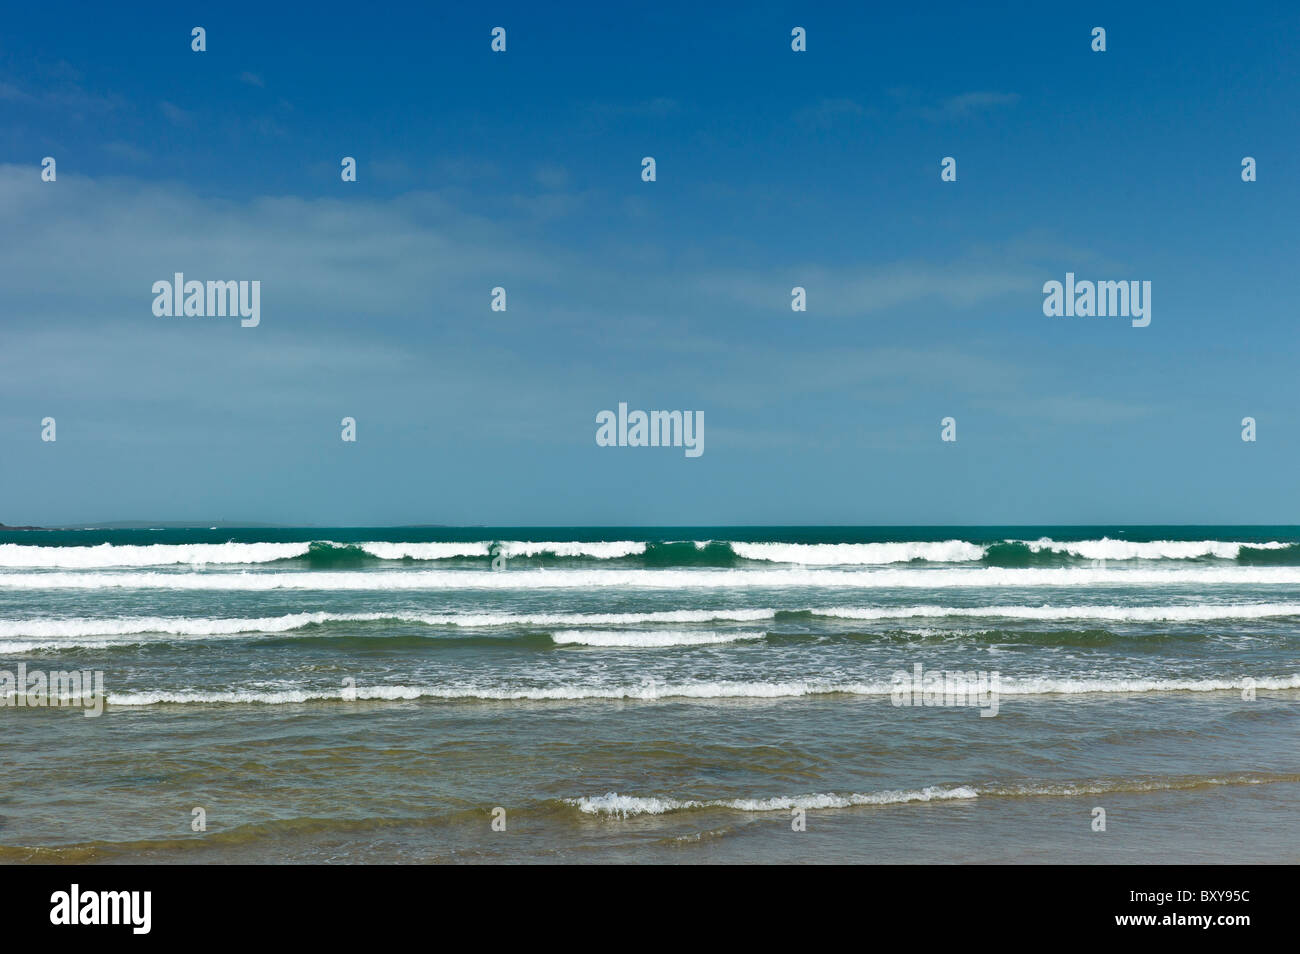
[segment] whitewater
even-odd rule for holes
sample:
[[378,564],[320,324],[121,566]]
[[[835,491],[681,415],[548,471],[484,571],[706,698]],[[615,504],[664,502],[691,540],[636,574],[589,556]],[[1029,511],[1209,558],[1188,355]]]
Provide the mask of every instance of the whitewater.
[[[294,859],[330,860],[337,850],[452,860],[486,848],[481,835],[492,807],[505,807],[515,832],[548,831],[547,844],[676,860],[701,852],[762,851],[804,811],[810,840],[831,852],[939,829],[956,844],[980,830],[979,847],[1020,843],[1025,830],[1090,851],[1090,810],[1102,803],[1119,823],[1149,813],[1212,825],[1275,804],[1300,808],[1300,529],[1283,527],[717,528],[200,528],[189,530],[0,531],[0,714],[11,783],[5,783],[0,858],[133,859],[205,850],[215,862],[261,858],[272,841]],[[14,674],[65,671],[103,673],[103,714],[88,719],[75,707],[19,706]],[[225,840],[194,842],[177,806],[205,805]],[[993,687],[999,700],[983,711],[944,702]],[[897,705],[899,678],[917,678],[916,704]],[[391,828],[392,852],[354,826]],[[1284,832],[1255,850],[1300,851]]]

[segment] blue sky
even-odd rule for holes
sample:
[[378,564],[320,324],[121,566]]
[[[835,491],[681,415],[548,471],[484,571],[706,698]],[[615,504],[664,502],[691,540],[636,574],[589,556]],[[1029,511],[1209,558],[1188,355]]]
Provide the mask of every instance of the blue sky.
[[[1292,6],[1013,4],[992,12],[944,3],[903,10],[860,5],[520,4],[289,8],[223,5],[11,5],[0,33],[0,522],[54,524],[138,519],[336,524],[430,523],[520,525],[1300,523],[1296,305],[1300,13]],[[180,270],[189,278],[260,280],[262,323],[154,317],[151,284]],[[1152,323],[1043,316],[1041,285],[1070,271],[1082,278],[1152,281]],[[595,414],[623,400],[635,408],[703,410],[706,452],[595,446]],[[358,158],[358,182],[340,181],[340,157]],[[808,288],[808,312],[790,311],[791,286]],[[941,157],[957,157],[958,181],[940,182]],[[1241,182],[1241,157],[1257,158],[1258,182]],[[808,52],[790,51],[792,27],[808,29]],[[942,417],[957,418],[957,443],[940,442]],[[507,28],[507,52],[489,51],[492,27]],[[57,182],[40,181],[41,157],[57,158]],[[344,415],[358,420],[356,444],[339,440]],[[190,51],[191,27],[206,27],[207,52]],[[495,285],[507,288],[508,312],[488,308]],[[1091,52],[1092,27],[1107,28],[1107,52]],[[1242,417],[1257,418],[1258,441],[1240,440]],[[57,419],[57,442],[39,440],[43,417]],[[645,155],[657,158],[657,182],[640,181]]]

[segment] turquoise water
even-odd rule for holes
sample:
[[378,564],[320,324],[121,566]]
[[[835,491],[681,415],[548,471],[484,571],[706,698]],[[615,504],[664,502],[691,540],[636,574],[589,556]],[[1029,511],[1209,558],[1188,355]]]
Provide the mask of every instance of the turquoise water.
[[[1300,531],[1294,527],[935,527],[927,528],[303,528],[0,532],[0,713],[0,860],[159,861],[1299,861]],[[91,691],[54,691],[66,705],[24,704],[3,675],[102,672],[102,714]],[[1097,808],[1106,810],[1106,831],[1093,831]],[[193,831],[194,809],[203,809],[206,831]],[[922,692],[901,692],[919,674]]]

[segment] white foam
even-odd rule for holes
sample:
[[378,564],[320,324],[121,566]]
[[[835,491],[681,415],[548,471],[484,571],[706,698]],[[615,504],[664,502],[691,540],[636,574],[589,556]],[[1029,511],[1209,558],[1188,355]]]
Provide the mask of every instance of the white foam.
[[[307,556],[310,542],[272,543],[227,543],[216,544],[178,544],[74,546],[70,547],[0,544],[0,568],[96,569],[183,565],[253,565]],[[492,541],[411,543],[371,542],[346,543],[331,541],[318,541],[324,545],[337,548],[355,547],[379,559],[392,560],[433,560],[488,557]],[[594,542],[502,541],[501,550],[506,557],[525,557],[548,553],[560,557],[586,557],[610,559],[644,553],[645,543],[633,541]]]
[[[534,614],[498,617],[507,624],[516,622],[541,625],[597,625],[651,623],[680,623],[726,621],[756,621],[776,618],[777,609],[750,609],[746,610],[678,610],[629,613],[598,614],[594,613]],[[459,619],[468,619],[472,617],[464,616]]]
[[179,564],[192,565],[223,564],[252,564],[305,556],[310,544],[303,543],[239,543],[171,545],[159,544],[142,546],[105,544],[81,547],[33,546],[14,544],[0,544],[0,568],[57,568],[80,569],[159,566]]
[[[663,623],[750,622],[773,620],[779,611],[768,608],[743,610],[677,610],[637,613],[455,613],[433,614],[397,612],[375,613],[309,612],[257,618],[157,617],[0,619],[0,655],[50,649],[91,648],[130,644],[141,640],[111,637],[163,636],[198,639],[263,634],[282,634],[324,623],[387,621],[454,628],[614,626]],[[1300,603],[1262,603],[1258,604],[1202,604],[1179,606],[999,606],[955,607],[932,605],[889,607],[834,607],[809,610],[814,616],[853,620],[899,620],[933,618],[1019,619],[1051,621],[1088,620],[1128,622],[1177,622],[1300,617]],[[568,630],[553,635],[557,643],[615,646],[701,645],[764,637],[763,633],[712,633],[636,631],[587,632]]]
[[751,812],[840,809],[866,805],[889,805],[943,801],[961,801],[984,797],[1076,797],[1115,793],[1139,793],[1186,790],[1210,786],[1255,785],[1279,782],[1290,783],[1300,780],[1300,775],[1264,773],[1227,776],[1171,777],[1090,780],[1066,782],[1028,782],[987,785],[928,786],[917,790],[889,790],[866,793],[837,794],[829,793],[759,798],[712,799],[683,799],[661,796],[632,796],[612,792],[599,796],[564,799],[566,803],[587,814],[607,815],[625,818],[640,815],[659,815],[696,809],[718,809]]
[[[0,543],[0,568],[82,569],[184,565],[255,565],[307,555],[309,541],[281,543],[257,542],[245,543],[58,546]],[[753,561],[810,566],[882,565],[920,560],[937,563],[963,563],[977,561],[986,555],[987,547],[959,540],[863,543],[728,542],[738,557]],[[1057,541],[1047,538],[1005,542],[1022,543],[1036,552],[1054,552],[1095,560],[1238,558],[1242,548],[1281,549],[1294,545],[1276,541],[1253,543],[1211,540],[1134,542],[1104,538],[1095,540]],[[354,547],[383,560],[435,560],[488,557],[492,541],[442,542],[354,542],[318,541],[337,548]],[[500,541],[506,557],[554,556],[614,559],[644,554],[647,545],[644,541]],[[711,541],[693,541],[698,550]]]
[[502,544],[505,555],[509,557],[525,557],[548,553],[558,557],[591,557],[599,559],[615,559],[644,553],[647,545],[643,542],[630,541],[596,542],[535,542],[509,541]]
[[[645,553],[645,543],[635,541],[585,542],[563,541],[501,541],[500,551],[506,558],[524,558],[547,554],[565,558],[586,557],[598,559],[614,559]],[[400,559],[433,560],[463,557],[487,557],[491,552],[492,541],[466,543],[398,543],[370,542],[354,544],[368,553],[381,559],[396,560]]]
[[[820,679],[779,682],[708,681],[660,684],[650,680],[640,685],[604,686],[583,684],[519,688],[465,685],[425,686],[389,685],[357,688],[353,690],[294,688],[275,690],[159,690],[109,694],[110,705],[143,706],[165,703],[281,704],[314,701],[350,701],[349,692],[358,700],[419,699],[506,701],[660,700],[679,699],[775,699],[837,694],[867,696],[889,696],[893,688],[891,681],[841,682]],[[1066,678],[1038,677],[1000,680],[998,690],[1001,696],[1016,696],[1238,691],[1249,687],[1258,690],[1300,690],[1300,673],[1286,676],[1151,679],[1131,676]],[[953,679],[944,683],[945,692],[989,691],[990,685]]]
[[1048,538],[1031,541],[1008,541],[1026,543],[1034,552],[1057,552],[1094,560],[1173,559],[1193,559],[1207,557],[1223,559],[1236,559],[1243,547],[1258,549],[1284,549],[1292,544],[1277,542],[1253,543],[1208,540],[1198,541],[1158,541],[1140,542],[1117,540],[1104,537],[1096,540],[1058,542]]
[[755,640],[764,638],[765,634],[760,632],[717,633],[676,631],[627,631],[566,630],[553,633],[552,638],[557,645],[581,645],[597,647],[655,648],[725,644],[743,640]]
[[1014,605],[975,607],[916,606],[868,608],[840,607],[812,610],[812,615],[833,618],[870,620],[953,617],[1047,620],[1096,620],[1141,622],[1154,621],[1201,621],[1300,616],[1300,603],[1256,604],[1205,604],[1174,606],[1132,606],[1110,605],[1088,606],[1026,606]]
[[[42,642],[6,640],[0,640],[0,655],[28,653],[51,648],[57,648],[59,644],[51,644],[47,642]],[[77,646],[97,646],[112,645],[112,641],[104,640],[96,640],[89,643],[78,643]]]
[[749,560],[808,565],[877,565],[920,560],[945,563],[978,561],[986,552],[983,546],[956,539],[939,542],[918,542],[842,544],[758,543],[734,542],[729,544],[736,555]]
[[[1250,677],[1188,678],[1173,678],[1157,679],[1134,677],[1107,678],[1101,677],[1072,678],[1036,677],[1000,680],[999,693],[1005,696],[1111,694],[1165,692],[1204,692],[1235,691],[1250,688],[1268,690],[1300,689],[1300,674],[1287,676],[1254,678]],[[972,690],[978,688],[972,683],[967,688]]]
[[[422,560],[431,560],[478,557],[487,557],[489,553],[489,542],[441,543],[406,543],[366,542],[358,544],[351,544],[380,559],[393,560],[407,559]],[[344,544],[331,544],[335,546],[344,546]]]
[[[778,609],[761,608],[734,610],[676,610],[635,613],[455,613],[433,614],[397,612],[369,613],[308,612],[257,618],[152,617],[0,619],[0,638],[31,638],[56,640],[150,634],[199,637],[257,633],[278,634],[322,623],[388,621],[463,628],[526,626],[617,626],[656,623],[756,622],[775,619]],[[1263,603],[1255,604],[1202,604],[1179,606],[1024,606],[1018,605],[963,607],[928,605],[892,607],[830,607],[810,610],[811,615],[829,618],[875,620],[952,617],[1029,619],[1033,620],[1188,621],[1245,619],[1300,616],[1300,603]]]
[[273,634],[290,632],[310,625],[331,622],[359,622],[388,621],[463,628],[517,626],[565,626],[744,621],[773,619],[775,610],[690,610],[617,614],[556,613],[552,614],[491,614],[337,613],[318,612],[289,614],[276,617],[248,618],[153,617],[36,619],[0,619],[0,639],[20,637],[42,639],[46,642],[0,643],[0,653],[29,651],[36,648],[63,648],[122,644],[101,639],[86,643],[86,637],[137,636],[151,634],[197,638],[262,633]]
[[195,636],[224,635],[254,632],[279,633],[332,619],[367,618],[324,613],[298,613],[275,617],[255,618],[176,618],[154,617],[49,619],[31,620],[0,620],[0,637],[20,636],[54,638],[125,635],[151,633]]
[[758,588],[777,587],[876,588],[1189,585],[1300,585],[1300,567],[1216,567],[1195,566],[1178,569],[1074,568],[967,568],[842,570],[838,569],[697,569],[693,570],[517,569],[511,571],[432,569],[354,571],[134,572],[0,572],[0,589],[98,589],[117,588],[262,591],[279,590],[494,590],[609,587],[683,590],[707,588]]
[[974,788],[965,786],[950,788],[930,786],[923,789],[911,791],[884,791],[862,794],[813,794],[750,799],[684,800],[669,798],[620,795],[611,791],[605,795],[565,800],[583,813],[614,815],[624,817],[647,814],[655,815],[686,810],[714,808],[751,812],[789,811],[797,808],[807,810],[842,808],[865,805],[885,805],[948,800],[963,800],[976,798],[978,794]]

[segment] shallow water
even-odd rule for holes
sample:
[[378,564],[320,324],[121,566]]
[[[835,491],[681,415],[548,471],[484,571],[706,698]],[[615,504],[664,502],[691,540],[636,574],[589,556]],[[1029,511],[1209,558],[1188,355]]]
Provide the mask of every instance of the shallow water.
[[[0,859],[127,861],[1121,861],[1297,861],[1300,857],[1300,653],[1300,535],[1290,528],[956,528],[623,530],[176,530],[0,534],[0,672],[102,671],[107,702],[102,715],[86,719],[76,704],[0,708]],[[948,705],[900,705],[899,682],[918,672],[949,674]],[[192,831],[194,808],[204,809],[207,831]]]

